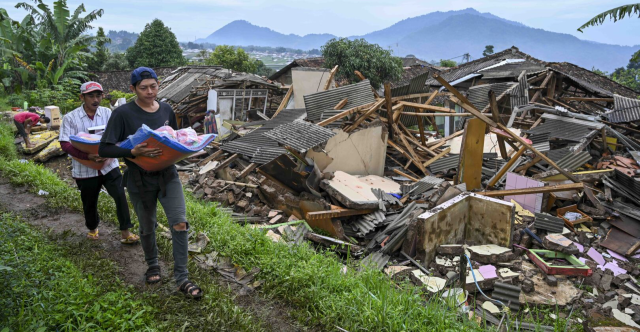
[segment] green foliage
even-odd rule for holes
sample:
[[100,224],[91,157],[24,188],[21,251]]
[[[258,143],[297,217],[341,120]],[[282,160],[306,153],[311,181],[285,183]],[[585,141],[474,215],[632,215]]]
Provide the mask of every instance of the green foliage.
[[598,69],[594,67],[593,66],[591,71],[596,74],[603,76],[608,76],[608,72],[603,71]]
[[42,107],[50,105],[58,106],[63,114],[68,112],[80,106],[82,102],[78,97],[79,93],[80,82],[75,80],[67,79],[63,79],[60,84],[49,87],[45,84],[41,84],[41,87],[34,90],[26,90],[19,94],[15,93],[10,95],[6,98],[8,104],[12,107],[22,107],[25,101],[31,106],[37,106]]
[[0,121],[0,159],[13,160],[17,158],[17,154],[16,149],[14,142],[14,138],[13,129],[9,123],[3,122]]
[[256,69],[255,69],[254,73],[258,75],[263,76],[269,77],[270,76],[276,72],[275,70],[268,67],[260,60],[255,60]]
[[104,64],[103,69],[105,71],[118,71],[131,70],[132,68],[128,61],[125,53],[118,53],[110,52],[107,59]]
[[635,3],[637,4],[632,4],[620,6],[604,12],[597,15],[577,29],[578,31],[583,32],[583,29],[589,27],[603,24],[606,19],[609,18],[615,22],[619,20],[623,19],[628,16],[629,18],[633,15],[637,14],[640,19],[640,3]]
[[360,80],[354,73],[356,70],[362,73],[371,83],[376,89],[386,82],[400,80],[403,71],[401,58],[393,57],[391,50],[386,50],[376,44],[371,44],[363,39],[349,40],[348,38],[330,39],[321,49],[327,69],[339,65],[337,77],[354,81]]
[[113,100],[114,102],[118,99],[120,98],[124,98],[128,101],[129,101],[136,97],[135,93],[119,91],[120,90],[113,90],[109,92],[109,99]]
[[218,45],[205,61],[205,65],[219,65],[225,68],[241,72],[254,73],[257,67],[256,63],[250,59],[249,55],[241,48],[234,48],[233,46],[225,45]]
[[457,63],[453,60],[449,60],[441,59],[439,63],[439,66],[444,67],[456,67],[457,65]]
[[485,49],[482,54],[485,57],[489,55],[494,54],[494,46],[492,45],[487,45],[486,44]]
[[86,275],[64,256],[61,249],[45,240],[41,235],[27,226],[18,218],[9,214],[1,214],[0,219],[0,259],[10,270],[0,269],[0,324],[18,331],[109,331],[150,330],[154,323],[151,308],[135,298],[130,289],[126,288],[122,282],[111,280],[107,282],[94,279],[92,275]]
[[159,67],[167,67],[183,65],[186,61],[183,56],[181,49],[174,33],[159,19],[155,19],[149,24],[147,24],[137,40],[134,46],[127,50],[126,58],[132,67],[141,67],[141,66],[154,68]]
[[616,69],[611,75],[611,79],[636,91],[640,91],[640,69],[625,69],[621,67]]
[[101,26],[98,30],[97,35],[98,39],[95,44],[95,52],[93,52],[93,57],[88,63],[88,70],[93,71],[103,71],[106,63],[109,57],[109,50],[105,45],[111,41],[105,36],[104,30]]

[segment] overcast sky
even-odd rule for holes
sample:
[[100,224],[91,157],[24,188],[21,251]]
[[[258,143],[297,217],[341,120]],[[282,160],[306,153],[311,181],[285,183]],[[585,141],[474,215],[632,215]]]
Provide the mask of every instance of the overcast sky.
[[[454,0],[446,1],[424,0],[299,0],[293,1],[271,0],[183,0],[179,1],[159,0],[133,0],[87,1],[67,0],[72,12],[79,4],[84,2],[88,10],[102,8],[106,13],[94,24],[108,30],[125,30],[133,32],[141,32],[145,24],[156,18],[161,19],[176,35],[179,41],[192,41],[196,38],[203,38],[226,24],[236,20],[246,20],[256,25],[267,27],[282,33],[303,35],[311,33],[329,33],[339,36],[361,35],[373,31],[383,29],[401,20],[435,11],[457,10],[471,7],[481,12],[488,12],[507,19],[520,22],[528,26],[556,32],[572,34],[582,39],[612,44],[627,45],[640,45],[640,20],[637,16],[614,23],[608,22],[601,26],[588,28],[583,34],[576,31],[579,26],[600,12],[632,2],[631,0],[485,0]],[[13,19],[21,20],[26,12],[21,9],[14,9],[16,2],[0,0],[0,7],[5,8]],[[52,6],[53,0],[44,0]]]

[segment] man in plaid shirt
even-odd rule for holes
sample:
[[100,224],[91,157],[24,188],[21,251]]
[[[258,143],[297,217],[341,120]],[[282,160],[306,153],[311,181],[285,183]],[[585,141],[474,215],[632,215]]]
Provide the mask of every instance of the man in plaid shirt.
[[[102,86],[96,82],[87,82],[80,87],[80,97],[83,103],[80,107],[63,116],[59,139],[62,149],[72,157],[72,176],[75,180],[81,193],[86,226],[89,230],[87,237],[94,240],[99,239],[98,226],[100,221],[98,213],[98,198],[103,186],[116,203],[117,215],[121,232],[121,242],[125,244],[133,244],[139,242],[139,237],[128,230],[134,226],[131,222],[128,205],[122,182],[122,175],[119,169],[118,159],[104,159],[95,154],[88,154],[73,147],[68,138],[81,132],[88,132],[89,128],[106,125],[111,115],[111,110],[100,106],[103,96]],[[99,171],[83,165],[79,160],[89,160],[105,164]]]

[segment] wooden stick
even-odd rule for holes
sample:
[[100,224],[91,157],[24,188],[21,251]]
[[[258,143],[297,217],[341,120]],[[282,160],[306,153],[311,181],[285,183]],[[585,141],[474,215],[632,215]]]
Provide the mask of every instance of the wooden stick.
[[340,110],[347,104],[348,100],[348,98],[345,98],[339,102],[333,109],[336,110]]
[[202,167],[209,163],[211,161],[212,161],[217,158],[225,152],[221,150],[218,150],[200,162],[198,164],[199,167]]
[[421,144],[405,126],[400,122],[401,123],[398,123],[399,127],[407,134],[406,138],[412,143],[417,146],[418,149],[427,153],[433,156],[436,156],[436,153],[422,145]]
[[369,108],[373,103],[369,103],[371,104],[367,104],[349,109],[346,110],[329,118],[324,120],[317,124],[320,126],[324,126],[328,124],[332,123],[345,117],[361,110]]
[[440,94],[436,91],[435,90],[424,104],[425,105],[430,105],[438,94]]
[[508,170],[520,157],[526,150],[526,149],[527,148],[523,147],[516,153],[516,155],[511,158],[498,172],[491,180],[488,184],[487,188],[494,187],[497,182],[501,179]]
[[441,139],[440,140],[427,143],[427,146],[433,148],[433,146],[434,146],[452,139],[463,134],[465,130],[461,130]]
[[475,194],[491,197],[507,196],[532,194],[545,193],[565,191],[576,190],[580,190],[584,188],[583,183],[579,183],[567,184],[551,186],[547,186],[531,188],[519,189],[504,190],[490,191],[476,192]]
[[428,173],[420,161],[420,159],[415,152],[403,134],[398,131],[400,131],[398,127],[394,123],[394,130],[397,132],[400,139],[404,145],[411,156],[414,163],[425,175],[428,175]]
[[561,97],[560,99],[567,101],[582,101],[601,102],[614,102],[614,98],[604,98],[586,97]]
[[523,165],[518,167],[513,171],[516,172],[525,172],[531,167],[538,163],[538,162],[542,160],[542,158],[538,156],[535,157],[535,158]]
[[[492,89],[489,92],[490,108],[492,113],[493,119],[496,123],[501,123],[500,117],[497,104],[495,93]],[[499,149],[501,154],[502,158],[506,160],[508,157],[504,140],[502,137],[497,137]]]
[[356,70],[355,69],[354,74],[361,80],[366,80],[366,78],[360,71]]
[[423,165],[425,168],[429,166],[429,165],[443,157],[451,151],[451,148],[449,147],[431,159],[425,162]]
[[403,176],[411,180],[412,181],[416,182],[420,181],[418,179],[411,176],[396,169],[392,169],[394,170],[392,171],[401,176]]
[[464,117],[471,117],[475,116],[474,114],[470,113],[425,113],[405,112],[403,110],[402,114],[413,116],[422,117],[453,117],[457,116]]
[[256,185],[244,183],[241,182],[225,181],[226,184],[231,184],[235,185],[240,186],[251,188],[258,188],[258,186]]
[[447,113],[455,113],[455,110],[443,107],[427,105],[423,104],[410,102],[402,101],[401,100],[400,104],[404,104],[404,106],[408,107],[412,107],[417,109],[434,111],[438,112]]
[[419,98],[424,97],[429,97],[433,95],[433,93],[419,93],[417,94],[413,94],[400,96],[394,97],[392,99],[393,102],[403,101],[403,100]]
[[244,178],[256,168],[259,165],[255,163],[251,163],[243,170],[237,178],[238,179],[242,179]]
[[326,82],[324,87],[324,91],[328,90],[335,75],[338,69],[338,65],[337,65],[331,70],[330,75]]
[[393,121],[394,123],[398,123],[399,118],[400,119],[401,114],[402,110],[403,112],[404,106],[403,104],[397,104],[397,105],[392,107]]
[[438,74],[434,74],[434,78],[441,84],[450,92],[454,94],[462,103],[461,106],[480,119],[484,122],[493,127],[497,125],[494,121],[490,119],[478,110],[469,102],[467,98],[462,95],[458,90],[453,87],[445,80]]
[[215,171],[216,171],[223,168],[227,166],[237,159],[239,156],[239,154],[234,154],[222,162],[212,170]]
[[293,93],[293,86],[291,86],[287,92],[281,103],[272,118],[273,118],[279,114],[285,108],[289,101]]

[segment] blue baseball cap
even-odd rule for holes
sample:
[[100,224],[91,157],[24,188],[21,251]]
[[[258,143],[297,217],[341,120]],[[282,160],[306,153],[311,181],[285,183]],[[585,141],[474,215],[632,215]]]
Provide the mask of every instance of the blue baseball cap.
[[[131,74],[131,85],[135,85],[138,82],[144,79],[152,78],[157,80],[158,78],[156,74],[153,70],[153,69],[146,67],[137,67]],[[144,72],[148,72],[148,75],[144,75],[146,77],[142,77]]]

